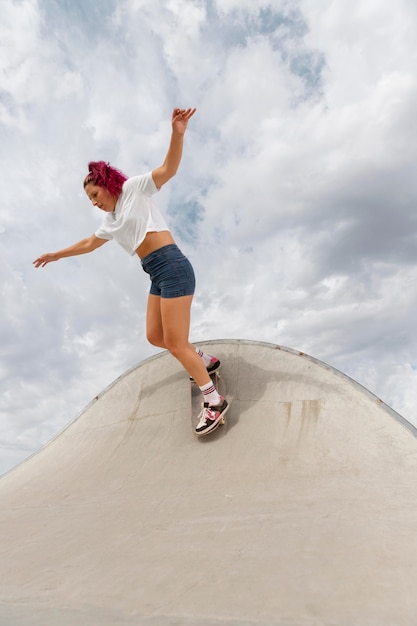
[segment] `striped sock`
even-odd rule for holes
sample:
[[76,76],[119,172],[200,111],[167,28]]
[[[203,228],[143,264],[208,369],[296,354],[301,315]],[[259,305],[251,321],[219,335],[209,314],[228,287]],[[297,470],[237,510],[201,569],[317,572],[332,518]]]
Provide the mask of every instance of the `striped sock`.
[[199,388],[203,395],[204,403],[208,403],[211,406],[215,406],[221,403],[221,398],[216,389],[215,385],[211,382]]
[[207,368],[210,365],[212,357],[203,352],[200,348],[196,347],[195,346],[195,350],[199,356],[203,359],[204,364]]

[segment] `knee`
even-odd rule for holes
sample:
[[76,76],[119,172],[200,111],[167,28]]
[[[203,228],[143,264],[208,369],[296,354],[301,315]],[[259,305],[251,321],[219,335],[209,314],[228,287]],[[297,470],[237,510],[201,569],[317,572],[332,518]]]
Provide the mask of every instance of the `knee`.
[[165,342],[165,347],[175,358],[180,359],[184,351],[187,347],[186,345],[184,346],[183,344],[176,341],[171,340],[167,339]]
[[155,346],[157,347],[166,348],[163,336],[160,335],[160,333],[148,329],[146,334],[147,340],[150,344]]

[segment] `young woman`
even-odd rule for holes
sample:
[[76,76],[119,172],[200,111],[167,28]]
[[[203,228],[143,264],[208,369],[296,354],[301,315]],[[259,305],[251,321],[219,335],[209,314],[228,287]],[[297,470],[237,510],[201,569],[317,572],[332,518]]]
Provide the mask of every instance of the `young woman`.
[[220,366],[219,360],[202,352],[189,343],[190,312],[195,286],[193,267],[176,245],[163,217],[151,198],[164,184],[176,174],[182,157],[184,135],[190,118],[194,115],[195,109],[176,109],[172,113],[172,132],[169,148],[163,164],[149,173],[130,178],[103,161],[89,163],[89,171],[84,180],[84,189],[92,204],[105,212],[101,227],[91,236],[57,252],[42,254],[33,263],[37,269],[59,259],[91,252],[113,238],[131,255],[135,254],[140,258],[144,271],[150,275],[151,285],[147,308],[147,339],[151,344],[168,350],[183,366],[190,376],[199,386],[203,395],[203,406],[195,433],[201,435],[210,432],[228,409],[226,399],[219,395],[209,376]]

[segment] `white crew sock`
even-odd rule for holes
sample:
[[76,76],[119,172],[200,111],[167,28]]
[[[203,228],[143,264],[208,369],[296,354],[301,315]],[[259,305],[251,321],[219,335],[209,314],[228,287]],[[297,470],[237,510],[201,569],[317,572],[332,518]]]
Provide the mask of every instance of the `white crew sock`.
[[198,354],[203,360],[205,367],[208,367],[210,364],[213,357],[212,356],[205,353],[199,348],[195,346],[195,350]]
[[216,389],[215,385],[211,381],[205,385],[200,387],[200,389],[203,395],[204,403],[208,403],[211,406],[216,406],[220,404],[222,399]]

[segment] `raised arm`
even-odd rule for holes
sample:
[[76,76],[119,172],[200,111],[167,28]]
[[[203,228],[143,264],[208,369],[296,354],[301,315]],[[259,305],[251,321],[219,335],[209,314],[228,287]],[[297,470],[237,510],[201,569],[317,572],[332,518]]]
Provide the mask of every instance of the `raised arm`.
[[66,248],[56,252],[43,254],[36,259],[33,263],[36,268],[40,267],[44,267],[47,263],[59,260],[60,259],[66,257],[74,256],[91,252],[106,243],[108,240],[99,238],[94,235],[84,239]]
[[190,118],[194,115],[196,109],[180,109],[176,108],[173,112],[172,117],[172,133],[169,148],[163,164],[159,167],[152,171],[152,176],[156,186],[159,188],[175,175],[181,161],[182,156],[184,135]]

